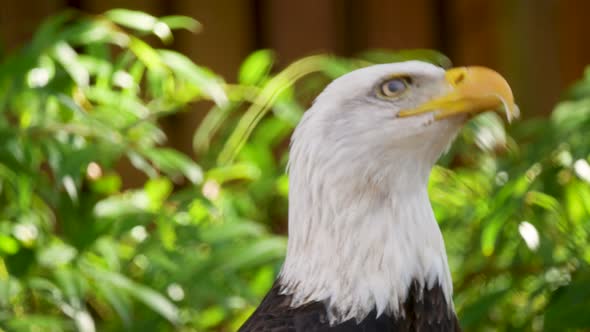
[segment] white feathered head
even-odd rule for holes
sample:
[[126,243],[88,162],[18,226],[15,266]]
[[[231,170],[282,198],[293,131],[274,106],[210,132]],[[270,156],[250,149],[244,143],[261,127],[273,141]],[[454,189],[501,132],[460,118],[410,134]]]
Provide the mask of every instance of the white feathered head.
[[331,321],[341,321],[352,317],[361,319],[374,309],[396,313],[412,281],[416,280],[429,286],[439,282],[451,302],[452,285],[442,238],[431,209],[426,190],[427,181],[432,166],[449,145],[469,116],[476,113],[504,108],[509,120],[518,112],[509,86],[499,74],[484,67],[465,67],[446,70],[425,62],[411,61],[399,63],[376,65],[351,72],[335,80],[319,95],[311,108],[305,113],[292,138],[289,168],[290,180],[289,209],[289,242],[287,256],[281,275],[282,291],[293,295],[294,306],[311,301],[323,301],[329,305]]

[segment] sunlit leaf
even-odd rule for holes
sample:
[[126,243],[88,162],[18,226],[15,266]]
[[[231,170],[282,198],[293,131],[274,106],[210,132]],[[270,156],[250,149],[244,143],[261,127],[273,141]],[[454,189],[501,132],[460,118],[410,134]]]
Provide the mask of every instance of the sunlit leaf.
[[126,195],[114,196],[110,196],[107,198],[98,202],[95,206],[93,212],[97,217],[112,218],[121,217],[125,215],[129,215],[148,212],[149,206],[149,198],[143,192],[136,192],[132,193],[127,193]]
[[5,235],[6,234],[0,234],[0,252],[4,254],[8,254],[10,255],[14,254],[18,251],[20,247],[18,241],[13,238],[13,237]]
[[81,87],[87,87],[90,79],[89,74],[85,67],[79,62],[77,53],[70,45],[64,42],[60,42],[55,45],[53,51],[53,55],[55,59],[59,62],[74,81]]
[[199,318],[199,326],[204,329],[210,328],[215,326],[219,324],[224,319],[226,315],[225,311],[222,307],[218,306],[214,306],[204,310],[200,313]]
[[541,207],[545,209],[553,212],[556,214],[561,216],[562,214],[560,203],[553,197],[544,193],[535,191],[531,191],[526,194],[526,202],[529,204],[533,204]]
[[171,30],[180,29],[184,29],[188,30],[192,32],[198,32],[201,28],[201,24],[196,20],[190,17],[175,15],[170,16],[165,16],[160,18],[159,21],[164,23],[169,26]]
[[145,32],[151,32],[158,20],[155,17],[144,12],[125,9],[113,9],[104,13],[105,16],[114,22],[121,25],[134,29]]
[[228,104],[228,99],[222,85],[223,83],[222,79],[206,68],[196,65],[187,57],[178,53],[165,50],[160,50],[160,54],[163,62],[172,69],[177,76],[182,78],[192,84],[206,95],[208,96],[220,106],[224,106]]
[[171,219],[166,217],[161,217],[158,221],[158,230],[159,238],[161,242],[163,247],[167,250],[172,251],[176,248],[177,236],[176,231],[173,224]]
[[72,26],[61,34],[61,38],[62,38],[73,45],[82,45],[96,43],[110,43],[124,46],[129,40],[128,36],[124,33],[115,29],[110,25],[103,21],[84,21]]
[[199,223],[204,220],[208,215],[209,217],[210,212],[208,208],[204,203],[204,202],[198,199],[192,202],[189,206],[188,212],[193,219],[195,223]]
[[102,194],[113,194],[117,192],[121,189],[122,182],[120,176],[113,174],[103,176],[91,182],[91,187],[94,192]]
[[260,177],[261,173],[260,169],[253,164],[245,163],[238,163],[232,165],[223,167],[215,168],[207,172],[207,178],[215,181],[221,184],[228,181],[237,180],[255,180]]
[[78,331],[83,332],[95,332],[96,330],[94,321],[92,317],[87,311],[83,310],[79,310],[75,312],[74,317],[73,317],[76,324]]
[[66,264],[70,262],[76,257],[77,253],[76,249],[64,243],[54,242],[53,244],[46,247],[43,251],[38,254],[38,259],[40,264],[47,267],[57,267]]
[[161,207],[165,201],[171,193],[173,189],[172,183],[167,179],[165,178],[149,179],[144,187],[147,195],[150,201],[150,208],[155,211],[161,208]]
[[268,50],[260,50],[253,53],[249,56],[246,59],[242,64],[239,70],[238,81],[243,84],[256,85],[260,83],[268,74],[270,70],[273,63],[273,55],[272,51]]
[[128,152],[127,156],[130,162],[133,166],[139,170],[140,170],[145,173],[148,177],[153,178],[158,176],[157,170],[142,156],[134,151],[129,151],[131,152]]
[[162,65],[162,60],[158,52],[146,43],[138,38],[131,38],[129,45],[129,49],[136,55],[138,59],[150,69],[156,71],[163,70]]
[[240,120],[236,128],[226,143],[218,158],[218,162],[223,165],[227,164],[232,161],[249,137],[256,126],[265,115],[274,101],[280,96],[281,92],[288,88],[299,79],[307,75],[321,70],[322,66],[327,58],[323,56],[311,56],[297,61],[267,82],[253,104]]
[[155,149],[155,148],[144,151],[144,153],[154,164],[158,168],[170,176],[174,177],[178,177],[179,175],[183,175],[193,183],[198,184],[202,182],[203,178],[202,170],[196,163],[186,156],[172,149],[163,148]]
[[289,176],[283,175],[277,179],[277,185],[276,183],[277,191],[284,197],[288,197],[288,193],[289,183],[288,177]]
[[231,106],[226,108],[215,107],[210,110],[202,121],[199,127],[194,133],[192,143],[193,148],[196,153],[203,153],[208,149],[214,136],[221,127],[222,125],[227,119],[231,111]]

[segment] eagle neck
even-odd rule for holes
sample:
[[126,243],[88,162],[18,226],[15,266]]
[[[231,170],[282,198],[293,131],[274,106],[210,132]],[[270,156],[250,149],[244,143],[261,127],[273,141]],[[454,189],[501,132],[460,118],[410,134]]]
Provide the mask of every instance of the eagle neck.
[[[389,164],[394,171],[382,172],[374,169],[347,167],[335,167],[329,161],[314,164],[324,166],[317,169],[309,169],[297,158],[296,149],[290,166],[289,227],[289,239],[286,259],[280,274],[281,293],[291,295],[291,306],[296,307],[312,302],[322,302],[326,305],[328,317],[331,323],[339,323],[353,318],[360,321],[373,311],[379,316],[384,313],[396,316],[404,315],[402,304],[406,299],[411,285],[416,282],[427,289],[437,286],[441,287],[448,305],[452,308],[452,284],[443,239],[429,202],[426,185],[430,166],[407,167],[412,161],[393,161]],[[347,169],[339,174],[335,169]]]

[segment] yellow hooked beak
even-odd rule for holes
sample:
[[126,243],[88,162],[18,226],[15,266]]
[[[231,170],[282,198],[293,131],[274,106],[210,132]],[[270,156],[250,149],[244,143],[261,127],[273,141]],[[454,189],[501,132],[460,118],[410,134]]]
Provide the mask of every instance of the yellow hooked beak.
[[488,68],[475,66],[473,67],[465,67],[453,68],[447,71],[445,75],[446,82],[450,85],[451,89],[449,93],[421,105],[414,109],[409,109],[403,110],[398,113],[398,117],[408,117],[425,113],[435,112],[435,119],[439,119],[446,118],[461,114],[474,114],[489,111],[498,111],[503,110],[509,122],[520,115],[517,105],[515,104],[511,89],[505,79],[498,73]]

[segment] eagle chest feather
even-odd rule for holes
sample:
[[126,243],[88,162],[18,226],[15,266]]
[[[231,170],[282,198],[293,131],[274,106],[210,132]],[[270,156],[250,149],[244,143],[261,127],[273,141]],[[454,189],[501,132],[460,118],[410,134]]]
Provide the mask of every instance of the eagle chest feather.
[[296,308],[290,308],[290,295],[280,295],[280,280],[277,280],[256,311],[242,327],[238,332],[355,332],[359,331],[368,332],[404,332],[437,331],[444,332],[461,331],[455,313],[448,306],[442,290],[438,285],[430,289],[422,288],[418,282],[413,282],[406,299],[402,306],[404,314],[397,317],[385,314],[377,317],[375,312],[371,312],[366,318],[359,322],[353,319],[331,326],[327,318],[326,306],[320,302],[312,302]]

